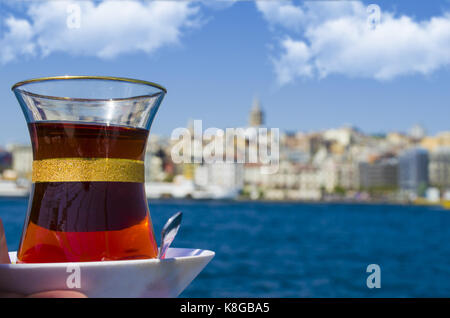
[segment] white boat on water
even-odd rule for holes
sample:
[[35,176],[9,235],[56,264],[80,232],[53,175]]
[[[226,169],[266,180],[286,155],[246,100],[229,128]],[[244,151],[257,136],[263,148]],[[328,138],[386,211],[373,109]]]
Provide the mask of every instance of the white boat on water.
[[27,197],[29,194],[29,188],[26,186],[22,186],[17,183],[17,182],[10,180],[0,180],[0,197]]
[[177,183],[155,182],[149,182],[145,184],[145,189],[147,198],[157,198],[168,197],[181,198],[185,198],[190,196],[194,188],[193,184],[190,182],[186,182],[175,184]]
[[166,197],[179,198],[206,199],[220,199],[224,200],[231,199],[235,199],[239,194],[239,189],[232,189],[216,186],[201,187],[196,187],[192,181],[184,181],[186,182],[176,183],[150,182],[145,185],[147,198],[162,198]]
[[198,189],[194,191],[193,190],[192,197],[194,199],[207,199],[226,200],[230,200],[235,199],[238,197],[239,193],[239,189],[233,188],[228,188],[217,186],[209,186],[209,187],[202,189]]

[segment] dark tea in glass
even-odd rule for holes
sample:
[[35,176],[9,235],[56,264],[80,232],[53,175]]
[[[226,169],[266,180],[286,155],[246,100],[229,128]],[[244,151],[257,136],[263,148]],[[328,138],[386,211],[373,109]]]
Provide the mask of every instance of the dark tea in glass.
[[[103,261],[153,258],[157,257],[157,247],[147,203],[144,184],[144,159],[150,124],[164,93],[158,86],[149,86],[156,91],[146,95],[136,93],[138,97],[94,98],[85,95],[59,99],[50,95],[20,90],[21,85],[14,89],[26,116],[33,149],[33,165],[32,188],[27,216],[17,257],[18,261],[26,263]],[[83,82],[86,86],[92,78],[71,78],[79,87]],[[148,86],[123,79],[122,84]],[[112,81],[116,84],[116,80],[101,79],[101,83]],[[70,80],[60,78],[55,81],[65,81],[69,84]],[[99,95],[106,93],[100,89]]]

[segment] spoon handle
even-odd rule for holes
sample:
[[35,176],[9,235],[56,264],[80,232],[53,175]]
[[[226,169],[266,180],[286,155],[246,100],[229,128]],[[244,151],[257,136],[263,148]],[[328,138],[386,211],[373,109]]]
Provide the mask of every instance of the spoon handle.
[[182,212],[178,212],[171,217],[170,217],[164,226],[161,232],[161,241],[158,256],[159,259],[164,259],[166,254],[167,250],[173,241],[180,227],[182,218]]

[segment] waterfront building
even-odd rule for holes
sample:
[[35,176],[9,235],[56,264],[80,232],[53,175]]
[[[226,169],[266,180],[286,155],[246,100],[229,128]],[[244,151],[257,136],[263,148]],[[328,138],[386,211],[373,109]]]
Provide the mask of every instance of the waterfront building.
[[214,186],[226,189],[242,190],[244,183],[244,165],[240,163],[232,163],[216,162],[218,163],[204,164],[196,166],[194,173],[194,184],[195,184],[201,187],[209,187]]
[[312,200],[314,201],[322,199],[322,180],[321,176],[320,169],[311,165],[304,165],[300,170],[298,176],[298,191],[295,198],[301,200]]
[[450,189],[450,147],[440,147],[431,152],[430,151],[429,162],[429,177],[430,185],[442,189]]
[[346,190],[355,190],[360,188],[359,175],[359,168],[358,163],[350,160],[340,163],[338,170],[338,186]]
[[428,184],[429,179],[428,168],[429,159],[428,156],[428,151],[422,148],[414,148],[404,151],[399,157],[399,185],[401,189],[414,194],[424,194],[418,192],[424,192]]
[[263,191],[263,195],[264,199],[273,200],[285,200],[286,198],[286,191],[283,189],[267,189]]
[[331,193],[335,190],[339,183],[339,170],[337,161],[331,157],[327,157],[322,163],[318,165],[320,170],[321,180],[321,184],[327,192]]
[[296,188],[297,186],[298,165],[288,161],[283,160],[279,164],[278,171],[273,174],[267,174],[263,177],[264,183],[267,187],[272,188],[285,189],[289,189]]
[[0,172],[11,168],[12,164],[12,155],[10,152],[6,151],[0,149]]
[[166,176],[166,174],[164,171],[163,158],[159,156],[150,154],[151,153],[146,153],[145,164],[145,178],[146,182],[160,182],[164,180]]
[[9,146],[9,150],[12,154],[12,169],[17,173],[18,177],[31,178],[33,157],[32,149],[30,145],[13,145]]
[[[321,182],[321,186],[329,193],[335,192],[336,188],[340,187],[347,190],[359,188],[359,173],[358,166],[353,160],[349,160],[342,156],[327,156],[323,161],[316,160],[315,163],[319,170]],[[318,156],[320,153],[318,151]]]
[[282,189],[295,188],[296,186],[297,164],[288,161],[283,160],[279,164],[277,171],[273,172],[268,165],[248,163],[244,165],[244,183],[247,185],[253,185],[265,190],[270,189]]
[[170,147],[168,147],[169,143],[166,139],[159,136],[155,134],[151,134],[148,139],[145,156],[145,178],[146,182],[161,182],[166,180],[168,176],[173,174],[168,167],[171,161],[170,158]]
[[395,158],[383,158],[370,162],[359,162],[359,184],[361,189],[369,190],[372,189],[395,189],[398,185],[398,160]]
[[249,185],[261,186],[263,185],[263,181],[261,173],[261,164],[257,163],[246,163],[244,166],[244,184]]

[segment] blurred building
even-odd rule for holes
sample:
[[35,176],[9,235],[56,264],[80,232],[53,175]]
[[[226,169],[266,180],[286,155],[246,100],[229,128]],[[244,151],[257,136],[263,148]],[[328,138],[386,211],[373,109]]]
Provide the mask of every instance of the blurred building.
[[296,199],[301,200],[320,200],[322,197],[322,181],[321,174],[319,169],[311,165],[306,165],[301,168],[298,177],[298,191]]
[[386,135],[386,141],[391,145],[395,147],[407,147],[411,145],[411,138],[408,136],[404,134],[396,132],[391,132]]
[[429,177],[430,185],[442,189],[450,189],[450,147],[440,147],[429,153]]
[[253,102],[253,105],[250,113],[249,120],[249,126],[252,127],[259,127],[263,125],[264,123],[264,114],[261,108],[259,99],[255,98]]
[[19,177],[31,178],[33,157],[32,148],[30,145],[13,145],[8,148],[12,154],[12,169],[16,172]]
[[409,191],[416,194],[422,190],[424,191],[427,186],[429,181],[428,168],[429,159],[428,156],[428,151],[422,148],[414,148],[404,151],[399,157],[399,185],[402,190]]
[[359,162],[359,181],[361,189],[393,189],[397,187],[398,183],[398,160],[395,158],[384,158],[371,162]]
[[450,147],[450,132],[448,131],[444,131],[446,132],[441,132],[439,133],[435,136],[428,136],[422,139],[421,142],[421,146],[429,151],[432,151],[437,148],[442,147]]
[[171,161],[168,153],[170,153],[170,147],[168,147],[169,143],[166,139],[154,134],[150,134],[147,144],[145,156],[145,178],[146,182],[157,182],[166,181],[168,175],[172,175],[172,170],[168,167]]
[[257,163],[246,163],[244,166],[244,184],[248,185],[261,186],[263,185],[263,180],[261,172],[261,164]]
[[320,171],[321,185],[326,191],[330,193],[334,191],[339,184],[339,165],[337,161],[331,157],[328,157],[319,164],[316,160],[316,165]]
[[267,174],[263,177],[264,183],[267,187],[271,188],[284,189],[289,189],[296,188],[297,186],[298,165],[295,164],[289,161],[283,161],[279,162],[279,167],[277,172],[273,174]]
[[0,172],[2,172],[7,169],[10,169],[12,166],[12,155],[10,152],[6,151],[0,150]]
[[338,186],[346,190],[356,190],[360,188],[359,171],[359,167],[357,162],[349,160],[350,161],[343,162],[339,165]]
[[426,131],[424,127],[418,124],[417,124],[410,128],[409,135],[410,137],[416,140],[420,140],[424,138],[426,135]]
[[146,182],[164,181],[166,175],[164,171],[163,159],[161,156],[153,155],[150,153],[146,153],[145,160],[145,178]]
[[322,177],[320,169],[317,168],[310,164],[300,164],[287,161],[281,161],[278,170],[275,174],[263,174],[264,166],[256,164],[251,164],[245,165],[244,178],[246,186],[256,186],[262,190],[264,198],[268,199],[277,200],[289,199],[290,200],[320,200],[322,196]]
[[349,127],[342,127],[342,128],[326,130],[323,134],[324,139],[327,140],[331,141],[335,141],[344,147],[349,145],[352,143],[354,131],[353,128]]
[[214,186],[221,187],[225,189],[231,189],[242,190],[244,183],[244,168],[243,164],[237,163],[227,163],[219,162],[217,163],[205,164],[199,165],[195,167],[194,176],[194,183],[199,186],[203,187],[207,187]]

